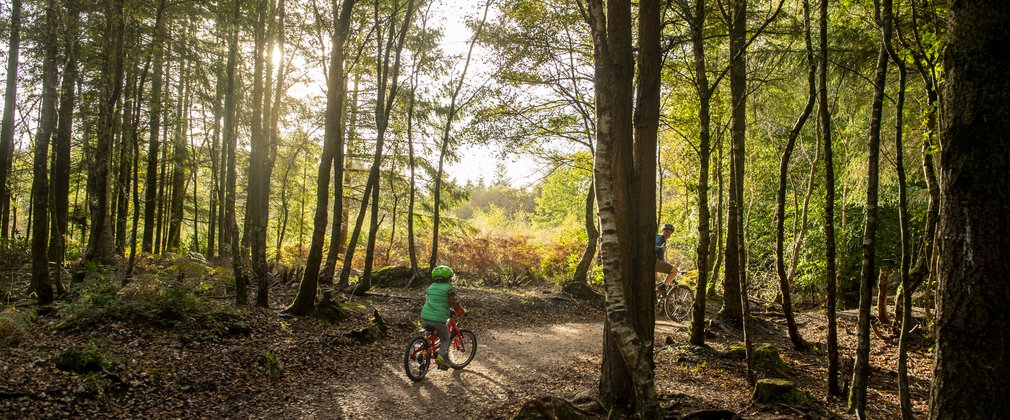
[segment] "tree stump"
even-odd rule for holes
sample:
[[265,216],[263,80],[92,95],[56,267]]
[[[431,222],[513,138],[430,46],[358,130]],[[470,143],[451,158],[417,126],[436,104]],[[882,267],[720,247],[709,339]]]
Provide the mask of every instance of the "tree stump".
[[798,390],[791,381],[780,379],[765,378],[758,380],[754,391],[753,398],[756,402],[768,404],[773,403],[780,403],[793,406],[803,405],[809,400],[809,396],[805,392]]

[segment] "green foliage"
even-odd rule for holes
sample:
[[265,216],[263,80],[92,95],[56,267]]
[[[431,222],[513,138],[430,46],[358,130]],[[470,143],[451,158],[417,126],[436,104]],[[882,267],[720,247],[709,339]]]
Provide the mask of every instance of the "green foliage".
[[272,381],[280,378],[283,373],[284,367],[282,362],[274,352],[268,350],[261,353],[259,359],[260,363]]
[[536,203],[535,214],[533,219],[537,227],[550,230],[554,226],[584,225],[585,213],[585,198],[592,181],[592,172],[563,165],[555,170],[536,187],[537,194],[535,199]]
[[9,306],[4,308],[0,314],[0,347],[16,345],[23,341],[28,331],[28,328],[36,321],[37,317],[33,309],[21,310],[14,306]]
[[111,362],[99,350],[94,340],[91,340],[87,347],[73,347],[65,351],[58,356],[55,362],[56,367],[61,370],[80,374],[95,373],[106,371],[111,367]]
[[164,328],[172,328],[185,334],[187,339],[203,339],[199,332],[191,337],[190,333],[201,330],[212,330],[219,335],[241,334],[249,330],[247,322],[243,327],[243,315],[234,310],[219,312],[206,296],[200,295],[199,286],[184,282],[164,281],[158,277],[138,278],[124,288],[104,281],[87,281],[74,285],[66,298],[57,307],[62,320],[54,327],[58,330],[80,330],[114,320],[140,322]]

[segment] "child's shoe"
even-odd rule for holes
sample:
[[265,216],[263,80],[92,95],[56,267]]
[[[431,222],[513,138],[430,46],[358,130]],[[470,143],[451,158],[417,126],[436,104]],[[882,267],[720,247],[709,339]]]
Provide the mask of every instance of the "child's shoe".
[[439,370],[447,370],[451,367],[450,366],[442,354],[438,354],[438,355],[435,360],[437,366]]

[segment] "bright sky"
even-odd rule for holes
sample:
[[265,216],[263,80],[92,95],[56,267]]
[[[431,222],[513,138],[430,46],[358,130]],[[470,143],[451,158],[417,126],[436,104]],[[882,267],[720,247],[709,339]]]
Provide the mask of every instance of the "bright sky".
[[[437,25],[443,27],[444,37],[441,46],[447,54],[460,56],[460,69],[472,34],[465,24],[465,19],[479,19],[483,9],[483,2],[473,1],[459,2],[452,0],[437,0],[431,11]],[[502,151],[500,146],[465,146],[460,149],[461,161],[450,165],[447,170],[449,176],[464,184],[468,181],[476,182],[482,177],[487,181],[492,181],[497,164],[502,161]],[[541,177],[545,170],[539,164],[529,157],[506,155],[504,159],[508,177],[512,185],[518,187],[529,187]],[[478,46],[473,53],[472,62],[466,81],[469,86],[486,80],[494,63],[489,62],[492,58],[488,52]],[[495,11],[493,5],[488,16],[489,21],[493,19]],[[456,69],[453,74],[458,74],[460,70]]]

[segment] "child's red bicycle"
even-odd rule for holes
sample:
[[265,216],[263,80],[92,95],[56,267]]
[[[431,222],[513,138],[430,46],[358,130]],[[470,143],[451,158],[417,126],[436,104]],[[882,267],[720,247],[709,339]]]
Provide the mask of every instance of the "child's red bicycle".
[[[437,355],[440,342],[438,335],[434,330],[423,329],[420,334],[410,339],[405,347],[404,358],[404,369],[407,375],[412,381],[417,382],[423,379],[428,371],[432,361]],[[476,353],[477,341],[476,336],[471,330],[459,329],[457,318],[451,316],[447,323],[450,334],[451,345],[448,350],[448,364],[454,369],[462,369],[472,361]]]

